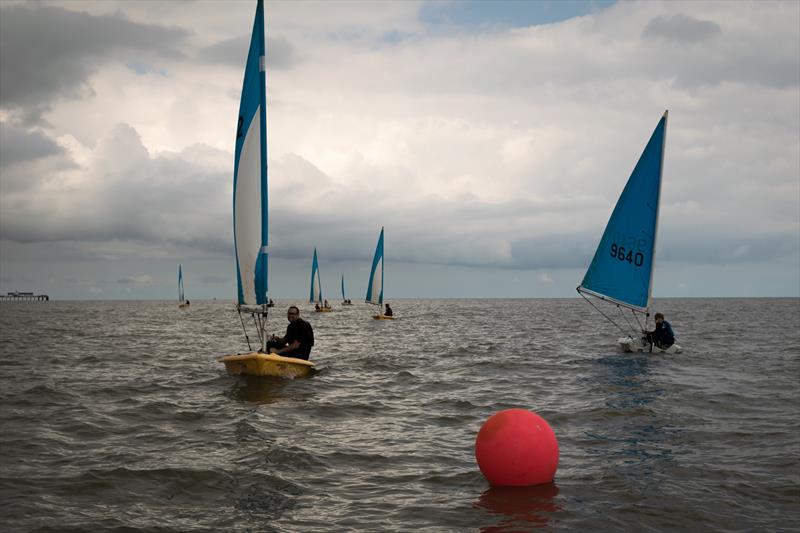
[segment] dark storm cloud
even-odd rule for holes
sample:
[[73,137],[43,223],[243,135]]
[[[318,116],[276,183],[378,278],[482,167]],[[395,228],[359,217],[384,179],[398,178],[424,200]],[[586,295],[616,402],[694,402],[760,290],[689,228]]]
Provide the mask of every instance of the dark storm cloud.
[[187,34],[183,29],[131,22],[119,16],[95,16],[54,7],[15,5],[0,9],[0,64],[2,68],[0,79],[0,107],[6,108],[47,106],[53,100],[63,97],[73,97],[89,91],[86,81],[99,65],[110,59],[135,60],[139,64],[158,55],[176,57],[180,55],[177,46]]
[[670,17],[659,16],[651,20],[646,27],[643,34],[644,37],[656,37],[668,41],[679,43],[696,43],[710,39],[721,33],[721,28],[714,21],[701,20],[682,14],[677,14]]
[[4,168],[20,162],[28,161],[50,156],[63,154],[63,150],[50,138],[36,131],[30,132],[10,124],[2,122],[0,126],[0,168]]
[[[250,38],[249,34],[221,41],[199,50],[198,55],[199,59],[208,63],[223,64],[240,68],[247,55]],[[295,64],[295,52],[289,41],[282,37],[272,38],[266,37],[266,60],[269,67],[280,69],[289,68]]]

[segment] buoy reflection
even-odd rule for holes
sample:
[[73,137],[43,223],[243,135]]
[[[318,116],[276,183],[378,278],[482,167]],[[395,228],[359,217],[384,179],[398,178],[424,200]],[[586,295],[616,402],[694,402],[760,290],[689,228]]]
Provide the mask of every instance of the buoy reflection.
[[477,505],[497,515],[502,515],[503,519],[500,523],[494,525],[481,528],[481,532],[494,533],[516,531],[524,531],[533,527],[541,527],[550,524],[553,514],[561,510],[554,500],[559,491],[555,483],[550,483],[526,487],[491,487],[481,495]]

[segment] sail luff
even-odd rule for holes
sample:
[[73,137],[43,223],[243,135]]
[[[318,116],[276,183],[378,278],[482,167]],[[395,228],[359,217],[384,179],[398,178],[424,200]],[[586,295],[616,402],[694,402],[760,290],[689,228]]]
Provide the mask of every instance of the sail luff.
[[260,53],[259,60],[259,76],[260,92],[259,119],[261,143],[260,145],[261,159],[261,245],[259,256],[259,267],[256,282],[256,293],[259,304],[267,305],[268,281],[268,178],[266,100],[266,54],[264,28],[264,9],[263,0],[258,0],[257,11],[257,23],[258,29],[257,33]]
[[658,233],[661,191],[663,180],[664,157],[665,153],[666,138],[666,134],[668,118],[668,110],[665,110],[662,118],[663,122],[663,130],[661,152],[661,159],[659,167],[658,188],[656,205],[655,224],[653,239],[653,254],[650,272],[650,279],[648,285],[647,304],[645,312],[649,314],[649,310],[651,302],[652,284],[655,268],[655,255]]

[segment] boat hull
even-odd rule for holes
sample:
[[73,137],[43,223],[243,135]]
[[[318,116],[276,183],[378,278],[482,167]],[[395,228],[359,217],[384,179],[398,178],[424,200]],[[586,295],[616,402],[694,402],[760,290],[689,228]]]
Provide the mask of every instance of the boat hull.
[[629,336],[618,339],[618,342],[623,350],[628,353],[639,353],[637,352],[653,353],[676,354],[681,353],[681,348],[678,344],[673,344],[667,348],[663,349],[639,339],[635,339]]
[[373,319],[378,320],[392,320],[396,317],[393,316],[389,316],[381,314],[379,315],[375,315],[374,314]]
[[185,309],[189,307],[189,304],[185,304],[186,303],[182,304],[179,304],[179,308],[181,309]]
[[325,308],[315,309],[315,312],[323,313],[328,312],[332,312],[332,308],[328,307],[329,308]]
[[218,360],[224,363],[228,374],[235,375],[268,376],[287,378],[308,377],[314,370],[315,365],[307,360],[281,356],[276,354],[268,354],[257,352],[253,352],[245,354],[229,355]]

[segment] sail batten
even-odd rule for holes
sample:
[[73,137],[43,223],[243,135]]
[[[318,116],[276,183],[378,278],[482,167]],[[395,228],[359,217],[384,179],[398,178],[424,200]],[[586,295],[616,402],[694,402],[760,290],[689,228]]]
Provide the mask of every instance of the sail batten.
[[578,291],[646,313],[650,304],[664,155],[667,113],[665,112],[649,140],[626,184],[611,215],[597,249]]
[[381,231],[373,260],[368,286],[365,302],[379,305],[383,303],[384,256],[384,227]]
[[239,305],[262,305],[267,303],[268,277],[268,189],[266,135],[266,82],[263,59],[265,55],[264,38],[264,14],[263,1],[259,0],[257,7],[246,65],[236,129],[233,202],[234,228],[234,242],[237,266],[237,297]]

